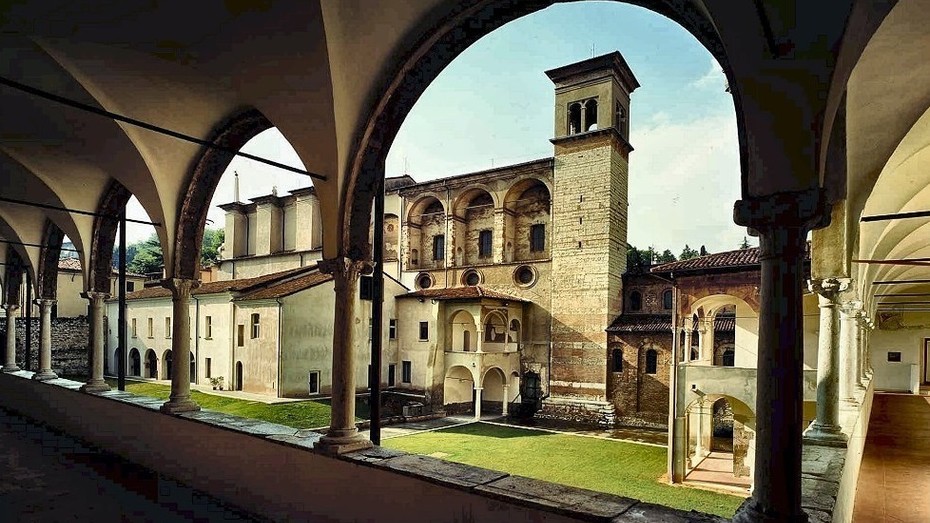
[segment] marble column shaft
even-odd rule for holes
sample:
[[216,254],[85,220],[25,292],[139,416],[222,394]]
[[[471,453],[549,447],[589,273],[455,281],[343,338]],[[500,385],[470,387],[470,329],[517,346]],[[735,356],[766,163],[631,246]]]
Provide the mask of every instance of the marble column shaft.
[[840,399],[850,403],[856,403],[855,393],[857,380],[856,376],[858,367],[857,358],[858,354],[857,339],[857,319],[860,304],[856,301],[848,301],[843,303],[840,312],[840,358],[841,362]]
[[848,286],[836,279],[822,279],[810,281],[810,290],[817,293],[820,313],[820,327],[818,341],[817,391],[816,418],[805,433],[806,437],[817,440],[834,441],[846,441],[840,430],[839,421],[840,376],[839,337],[838,294]]
[[20,306],[13,304],[4,305],[6,313],[6,317],[7,337],[4,363],[3,368],[3,372],[13,372],[21,370],[16,363],[16,312]]
[[171,334],[172,360],[171,392],[168,401],[161,406],[161,412],[173,414],[200,410],[200,406],[191,398],[190,385],[190,309],[190,301],[191,291],[199,285],[200,281],[192,279],[170,278],[163,281],[162,285],[172,291],[172,330]]
[[109,297],[109,293],[92,291],[81,294],[89,301],[90,311],[88,319],[89,323],[90,359],[89,363],[90,371],[90,378],[80,389],[86,392],[100,392],[110,390],[104,379],[104,350],[105,341],[104,318],[104,302]]
[[33,375],[33,379],[44,381],[57,378],[57,374],[51,370],[51,311],[56,301],[52,299],[38,299],[34,301],[40,307],[40,336],[39,359],[39,370]]

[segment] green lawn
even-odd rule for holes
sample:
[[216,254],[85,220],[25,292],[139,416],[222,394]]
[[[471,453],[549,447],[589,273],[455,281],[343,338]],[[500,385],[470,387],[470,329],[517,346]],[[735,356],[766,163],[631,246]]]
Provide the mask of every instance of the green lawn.
[[383,442],[383,446],[418,454],[444,453],[443,459],[583,488],[615,494],[686,510],[692,509],[731,518],[744,498],[719,493],[669,485],[658,481],[666,469],[666,449],[619,441],[599,439],[478,423],[441,430],[388,439]]
[[[312,400],[285,403],[271,404],[208,394],[193,390],[192,397],[202,408],[233,415],[276,423],[300,429],[329,426],[331,408],[327,400],[316,401]],[[170,392],[170,386],[155,383],[127,381],[125,391],[144,396],[167,399]],[[357,404],[356,416],[367,416],[367,405]],[[107,379],[108,384],[115,389],[117,380]]]

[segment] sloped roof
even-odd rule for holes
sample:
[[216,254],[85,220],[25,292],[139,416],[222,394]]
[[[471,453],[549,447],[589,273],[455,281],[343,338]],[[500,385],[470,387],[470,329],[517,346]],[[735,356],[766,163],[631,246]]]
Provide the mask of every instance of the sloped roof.
[[710,269],[745,267],[759,266],[759,247],[754,247],[745,249],[710,254],[686,260],[663,264],[652,267],[651,272],[675,272]]
[[404,174],[405,175],[394,177],[386,177],[384,183],[384,188],[385,192],[389,192],[396,191],[409,186],[414,185],[417,183],[410,175]]
[[[672,320],[671,315],[659,314],[620,314],[605,331],[610,332],[620,333],[627,332],[642,332],[655,333],[659,332],[670,333],[672,328]],[[735,331],[735,318],[723,316],[715,318],[715,332],[726,332]]]
[[236,301],[260,300],[281,298],[316,286],[332,280],[332,275],[316,271],[309,274],[302,275],[295,278],[291,278],[251,292],[237,298]]
[[[82,265],[80,259],[75,257],[69,257],[67,258],[60,258],[58,262],[58,269],[60,270],[73,271],[78,272],[82,270]],[[130,277],[145,278],[145,275],[134,273],[127,271],[126,275]],[[114,268],[112,271],[114,275],[118,274],[118,270]]]
[[440,300],[458,300],[471,299],[490,298],[505,301],[510,301],[526,303],[528,300],[512,296],[485,288],[480,286],[471,286],[447,288],[438,288],[424,289],[413,292],[398,295],[397,298],[424,298]]
[[[261,286],[266,285],[298,275],[316,270],[316,265],[287,270],[251,278],[245,278],[204,283],[192,291],[192,295],[202,295],[226,292],[250,292]],[[161,286],[154,286],[126,294],[127,300],[167,297],[171,297],[171,291]]]

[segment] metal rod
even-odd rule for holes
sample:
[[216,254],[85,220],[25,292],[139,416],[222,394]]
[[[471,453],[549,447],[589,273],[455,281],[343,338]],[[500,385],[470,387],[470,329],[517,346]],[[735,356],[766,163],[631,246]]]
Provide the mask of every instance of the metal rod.
[[853,263],[868,264],[895,265],[926,266],[930,266],[930,258],[916,258],[912,259],[896,259],[880,260],[870,259],[866,260],[860,259],[856,259],[852,260]]
[[897,294],[875,294],[874,297],[923,297],[930,296],[930,293],[901,293]]
[[877,304],[879,307],[892,305],[923,305],[925,304],[930,305],[930,301],[909,301],[887,302],[884,301]]
[[138,127],[177,139],[252,160],[291,172],[326,181],[326,176],[314,173],[261,157],[239,151],[233,148],[224,146],[162,127],[116,113],[58,95],[0,76],[0,84],[59,104]]
[[26,280],[26,297],[25,301],[26,323],[25,363],[25,370],[30,370],[32,367],[32,354],[31,350],[32,346],[32,325],[31,321],[32,317],[32,288],[31,276],[28,270],[25,270]]
[[124,205],[119,214],[119,229],[118,274],[118,345],[119,349],[117,352],[120,356],[118,359],[117,369],[118,373],[118,390],[125,391],[126,375],[126,359],[128,354],[126,350],[127,342],[126,319],[126,213]]
[[890,280],[878,281],[872,282],[872,285],[886,285],[909,284],[923,284],[930,283],[930,279],[916,279],[912,280]]
[[921,218],[930,216],[930,210],[923,211],[918,211],[899,213],[885,214],[860,217],[860,222],[869,222],[884,221],[900,219]]
[[[0,243],[4,243],[14,245],[20,245],[29,247],[33,247],[44,248],[48,246],[40,244],[20,242],[9,240],[4,239],[0,239]],[[58,249],[61,251],[67,251],[80,253],[80,250],[61,247],[63,248]]]
[[[106,219],[115,220],[120,219],[110,214],[100,213],[89,211],[68,208],[49,204],[45,204],[0,196],[0,202],[4,202],[14,204],[53,210],[57,210],[77,214],[98,217]],[[143,220],[131,219],[126,218],[127,223],[128,222],[146,225],[161,226],[161,223]]]
[[381,163],[379,172],[375,173],[376,181],[376,186],[374,198],[374,210],[372,248],[372,257],[374,268],[372,283],[372,329],[370,397],[370,439],[374,445],[381,445],[381,376],[382,354],[384,268],[383,259],[384,233],[384,167]]

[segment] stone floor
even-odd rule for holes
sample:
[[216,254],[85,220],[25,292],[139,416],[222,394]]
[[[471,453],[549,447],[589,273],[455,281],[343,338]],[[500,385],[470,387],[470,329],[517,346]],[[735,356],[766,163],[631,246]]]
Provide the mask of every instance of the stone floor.
[[223,504],[192,489],[160,476],[149,470],[107,453],[90,448],[68,437],[51,431],[0,409],[0,521],[55,522],[65,521],[134,522],[233,522],[256,521],[260,519]]
[[751,484],[751,477],[734,477],[733,472],[733,456],[732,452],[712,451],[685,476],[684,484],[686,485],[744,495],[748,495]]
[[866,443],[859,476],[853,519],[853,523],[914,522],[930,522],[930,450],[930,397],[914,395],[875,393]]

